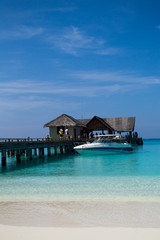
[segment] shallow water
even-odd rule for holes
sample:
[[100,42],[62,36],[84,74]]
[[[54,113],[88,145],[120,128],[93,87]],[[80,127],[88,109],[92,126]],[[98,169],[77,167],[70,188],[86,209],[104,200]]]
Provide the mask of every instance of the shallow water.
[[142,200],[149,201],[160,201],[160,140],[144,140],[144,145],[136,147],[133,153],[129,154],[98,156],[65,155],[52,156],[50,157],[45,156],[43,160],[36,157],[31,161],[23,159],[21,164],[17,164],[14,158],[8,158],[7,163],[7,167],[0,169],[0,201],[11,201],[18,200],[23,201],[27,200],[42,201],[53,201],[90,200],[134,200],[138,201]]

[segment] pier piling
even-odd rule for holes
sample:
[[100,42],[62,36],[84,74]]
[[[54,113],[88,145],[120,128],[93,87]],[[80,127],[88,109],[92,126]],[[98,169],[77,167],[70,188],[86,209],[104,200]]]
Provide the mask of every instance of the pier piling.
[[47,155],[49,156],[53,155],[67,153],[65,154],[72,152],[73,148],[73,141],[69,139],[63,139],[65,140],[60,139],[58,142],[58,140],[38,138],[30,139],[24,139],[20,138],[20,139],[15,138],[9,139],[5,138],[1,138],[0,141],[1,162],[1,166],[6,166],[7,157],[15,157],[17,163],[21,163],[21,154],[25,154],[26,161],[27,160],[32,160],[33,156],[39,155],[39,158],[42,158],[45,154],[44,148],[45,150],[47,147]]
[[40,157],[44,156],[44,148],[39,148],[39,157],[42,158]]
[[55,145],[54,150],[54,154],[57,155],[57,147]]
[[29,154],[28,153],[28,149],[26,149],[25,152],[25,158],[27,158]]
[[11,157],[15,155],[15,151],[14,150],[10,150],[9,153],[9,157]]
[[48,156],[51,156],[51,148],[49,147],[47,148]]
[[69,153],[69,149],[68,146],[65,146],[65,154],[68,154]]
[[4,149],[2,152],[2,158],[1,156],[2,160],[2,166],[6,166],[6,151]]
[[20,154],[20,150],[16,150],[15,153],[15,157],[17,161],[17,163],[20,163],[21,161]]
[[29,160],[32,160],[32,149],[29,149],[28,153],[29,157]]
[[63,154],[63,146],[58,147],[60,148],[60,153]]
[[33,150],[33,155],[36,156],[37,156],[37,149],[35,147]]

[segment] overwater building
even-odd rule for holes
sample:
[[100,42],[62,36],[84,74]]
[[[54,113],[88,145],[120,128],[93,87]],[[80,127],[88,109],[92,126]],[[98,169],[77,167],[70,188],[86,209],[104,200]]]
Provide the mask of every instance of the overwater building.
[[66,114],[62,114],[62,115],[45,124],[44,127],[49,127],[49,134],[50,138],[57,139],[61,138],[60,137],[60,129],[62,132],[64,136],[65,134],[65,130],[68,129],[69,137],[74,140],[79,140],[85,137],[88,137],[90,133],[91,133],[95,131],[101,131],[102,133],[107,130],[108,134],[112,134],[119,133],[119,134],[124,133],[129,136],[132,137],[134,131],[135,125],[135,117],[129,117],[109,118],[103,118],[96,116],[95,116],[90,119],[76,119]]

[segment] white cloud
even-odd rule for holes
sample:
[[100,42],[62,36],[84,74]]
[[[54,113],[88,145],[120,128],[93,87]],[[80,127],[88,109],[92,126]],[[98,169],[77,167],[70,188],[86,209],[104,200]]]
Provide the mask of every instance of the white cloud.
[[26,79],[14,81],[7,81],[0,82],[0,106],[4,109],[26,109],[52,106],[57,101],[64,102],[64,98],[67,99],[74,97],[92,98],[103,97],[107,98],[115,94],[122,94],[128,92],[139,91],[152,85],[160,85],[160,78],[151,76],[145,77],[138,77],[128,73],[124,74],[117,72],[118,73],[113,73],[94,71],[80,71],[78,72],[74,72],[68,73],[64,72],[63,81],[44,81],[42,82],[38,81],[34,81]]
[[26,110],[36,108],[40,108],[47,105],[48,103],[48,101],[41,101],[39,98],[36,102],[36,100],[20,99],[7,99],[1,98],[0,105],[0,107],[7,110],[8,109],[13,109],[11,110],[20,109]]
[[79,79],[79,81],[90,81],[93,83],[101,83],[99,82],[108,83],[137,83],[145,85],[160,84],[160,78],[152,76],[142,77],[137,76],[133,73],[132,75],[132,73],[112,72],[91,71],[73,71],[71,74],[72,78],[77,79]]
[[50,35],[48,38],[48,40],[53,47],[59,49],[64,52],[70,54],[77,56],[87,51],[87,52],[90,51],[90,53],[101,55],[112,55],[119,54],[119,50],[121,49],[115,48],[108,48],[106,49],[105,45],[105,41],[106,40],[93,37],[86,34],[78,28],[73,26],[70,28],[64,29],[64,30],[60,32],[56,32],[56,34]]
[[[102,95],[105,90],[105,92],[112,93],[118,91],[121,87],[116,84],[104,86],[99,86],[95,85],[91,86],[87,84],[77,84],[76,81],[73,85],[73,83],[68,84],[60,82],[53,82],[55,83],[47,82],[26,81],[22,80],[24,81],[19,81],[11,83],[12,82],[6,82],[0,83],[0,94],[6,97],[7,96],[16,96],[20,95],[20,96],[25,94],[28,95],[36,96],[37,96],[38,99],[42,99],[42,96],[48,95],[48,99],[49,98],[54,95],[58,95],[75,96],[81,96],[90,97],[97,96],[97,89]],[[30,101],[32,99],[28,97],[27,97]]]
[[[89,35],[82,31],[77,27],[73,26],[60,30],[55,30],[54,28],[54,34],[51,34],[49,29],[48,32],[48,36],[47,34],[47,30],[45,30],[41,27],[31,27],[23,25],[19,26],[16,27],[16,28],[8,30],[1,30],[0,33],[0,39],[3,40],[23,40],[32,38],[41,35],[45,33],[44,37],[50,44],[53,48],[58,49],[65,53],[77,56],[84,53],[89,52],[93,54],[101,55],[106,56],[119,54],[121,51],[119,48],[111,47],[106,48],[105,43],[106,45],[106,41],[104,39],[92,36]],[[56,9],[60,11],[66,10],[64,9]]]
[[[134,86],[138,88],[142,86],[156,85],[160,85],[160,78],[152,77],[138,77],[131,74],[111,73],[95,71],[81,71],[79,72],[64,73],[63,81],[58,81],[54,80],[54,82],[48,81],[42,81],[44,82],[36,81],[32,81],[27,79],[21,80],[4,82],[0,81],[0,95],[3,96],[25,95],[32,96],[31,98],[35,97],[39,99],[47,95],[47,99],[56,95],[75,96],[83,96],[90,97],[102,94],[106,92],[110,93],[119,92],[123,89],[130,91],[130,85],[133,89]],[[70,81],[67,80],[70,79]]]
[[52,36],[48,37],[49,42],[53,45],[52,46],[62,50],[63,52],[68,53],[74,55],[78,55],[80,49],[93,48],[94,42],[94,37],[92,37],[88,36],[81,32],[78,28],[74,27],[70,27],[72,28],[66,29],[62,32]]
[[108,55],[106,56],[112,55],[116,55],[121,53],[123,51],[121,49],[117,48],[109,48],[107,49],[101,49],[96,51],[95,53],[99,55]]
[[0,31],[0,39],[14,40],[25,39],[29,39],[38,35],[41,35],[44,31],[44,29],[40,27],[30,27],[22,25],[13,30],[8,30]]

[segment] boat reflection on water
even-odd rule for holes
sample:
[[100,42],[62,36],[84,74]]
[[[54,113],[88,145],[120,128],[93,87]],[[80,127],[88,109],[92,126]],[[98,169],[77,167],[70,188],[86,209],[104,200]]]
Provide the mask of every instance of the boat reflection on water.
[[74,150],[80,154],[91,154],[95,155],[100,154],[106,154],[125,153],[129,153],[133,152],[133,148],[132,145],[125,141],[125,139],[123,139],[122,140],[121,135],[111,134],[107,134],[109,135],[103,135],[95,136],[95,140],[92,143],[88,142],[85,144],[84,144],[77,146],[74,147]]

